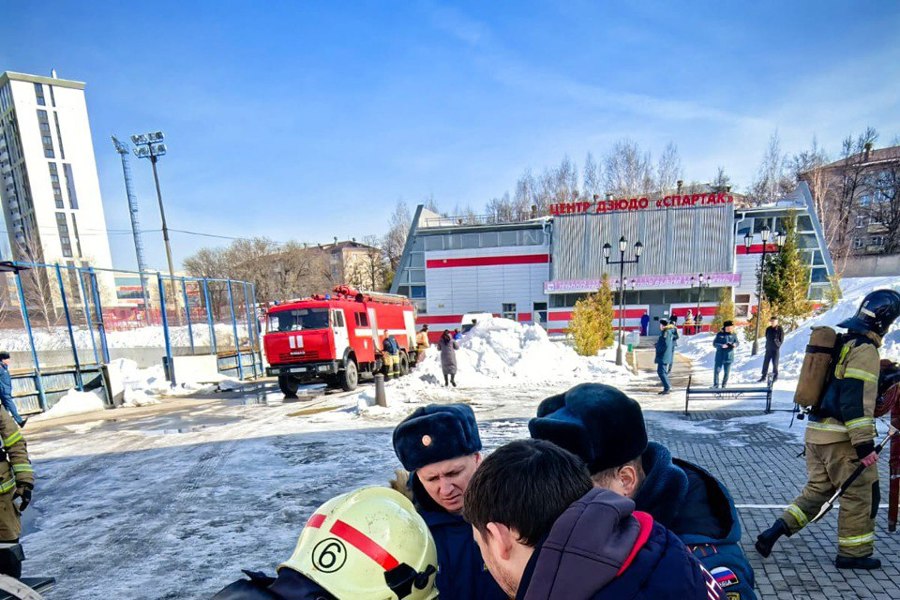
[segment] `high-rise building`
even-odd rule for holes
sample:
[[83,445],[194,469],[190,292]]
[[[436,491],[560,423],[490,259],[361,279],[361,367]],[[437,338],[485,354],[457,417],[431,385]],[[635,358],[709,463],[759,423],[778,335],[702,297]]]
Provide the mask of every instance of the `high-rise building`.
[[84,93],[85,83],[57,78],[55,72],[49,77],[7,72],[0,73],[0,194],[13,260],[111,268],[112,262]]

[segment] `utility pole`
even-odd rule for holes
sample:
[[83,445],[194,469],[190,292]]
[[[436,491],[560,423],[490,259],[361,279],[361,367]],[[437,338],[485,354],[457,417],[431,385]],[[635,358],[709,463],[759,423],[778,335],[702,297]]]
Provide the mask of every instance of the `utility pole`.
[[111,136],[114,145],[121,158],[132,229],[142,294],[142,300],[145,320],[149,321],[149,297],[145,279],[146,265],[145,261],[138,216],[138,206],[136,197],[133,192],[130,165],[128,159],[129,150],[127,146],[118,140],[115,136]]

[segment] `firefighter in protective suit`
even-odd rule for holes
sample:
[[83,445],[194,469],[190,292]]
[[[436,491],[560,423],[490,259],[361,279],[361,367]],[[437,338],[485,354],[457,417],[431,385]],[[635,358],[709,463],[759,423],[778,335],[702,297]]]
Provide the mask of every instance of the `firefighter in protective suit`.
[[[17,578],[21,578],[21,561],[25,558],[21,553],[21,547],[17,545],[21,530],[21,514],[31,502],[34,485],[34,473],[22,432],[8,411],[0,408],[0,438],[2,438],[2,460],[0,460],[0,545],[0,574],[7,575]],[[14,501],[19,499],[18,506]]]
[[214,596],[213,600],[432,600],[439,596],[433,580],[438,568],[436,548],[428,528],[409,500],[400,493],[384,487],[367,487],[333,498],[317,509],[307,522],[291,558],[278,567],[275,579],[260,573],[245,571],[249,578],[234,582]]
[[856,315],[837,325],[847,329],[834,368],[833,376],[820,405],[811,413],[805,434],[808,481],[802,492],[769,529],[759,535],[755,548],[764,556],[768,556],[777,540],[783,535],[791,535],[802,529],[861,463],[867,467],[841,497],[838,521],[838,551],[834,566],[845,569],[876,569],[881,567],[880,560],[873,557],[875,534],[875,517],[880,499],[876,462],[879,456],[874,452],[876,432],[874,417],[880,372],[879,346],[892,323],[900,314],[900,293],[892,290],[876,290],[865,297]]

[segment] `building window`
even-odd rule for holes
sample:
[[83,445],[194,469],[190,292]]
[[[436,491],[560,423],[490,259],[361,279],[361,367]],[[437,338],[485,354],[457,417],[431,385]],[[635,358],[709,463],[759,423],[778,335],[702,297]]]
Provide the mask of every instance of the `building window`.
[[410,297],[414,299],[426,299],[426,286],[412,286],[410,289]]
[[56,131],[57,139],[59,147],[60,153],[60,158],[64,160],[65,158],[65,153],[61,136],[61,133],[58,116],[55,112],[54,114],[54,119]]
[[880,247],[884,246],[885,242],[885,240],[883,236],[873,236],[870,241],[870,245],[878,247]]
[[506,319],[515,320],[517,316],[515,303],[503,303],[502,306],[502,317]]
[[37,112],[37,116],[41,133],[43,146],[46,159],[47,158],[55,158],[54,150],[49,121],[47,111],[38,109]]
[[855,218],[855,225],[857,228],[861,228],[866,226],[868,224],[866,215],[858,214]]
[[77,252],[79,256],[83,256],[83,253],[80,241],[80,237],[78,228],[77,223],[76,215],[74,213],[71,215],[72,219],[73,230],[74,234],[76,243]]
[[853,248],[857,250],[862,249],[864,245],[863,240],[862,238],[857,237],[853,239]]
[[79,208],[72,168],[70,164],[64,163],[63,165],[66,182],[66,186],[69,197],[70,208],[74,210]]
[[38,83],[34,83],[35,94],[36,98],[37,104],[41,106],[45,106],[46,105],[42,84]]
[[50,180],[53,191],[55,203],[57,209],[64,209],[64,204],[63,197],[59,179],[57,164],[50,162],[49,165]]
[[51,104],[54,107],[56,107],[56,103],[55,98],[54,89],[52,85],[48,85],[49,91],[50,92]]
[[66,217],[64,213],[56,213],[56,218],[58,227],[58,231],[63,255],[65,257],[71,257],[73,256],[68,226],[66,221]]

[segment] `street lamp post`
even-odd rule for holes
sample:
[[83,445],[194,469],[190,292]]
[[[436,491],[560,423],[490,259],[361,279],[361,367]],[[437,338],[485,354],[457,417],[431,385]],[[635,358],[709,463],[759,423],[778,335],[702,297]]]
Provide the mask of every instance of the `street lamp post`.
[[161,224],[172,288],[174,294],[174,267],[166,219],[157,169],[157,162],[160,157],[166,155],[167,149],[163,142],[164,134],[158,131],[145,134],[132,135],[131,140],[135,147],[134,152],[138,158],[148,158],[151,162],[161,217]]
[[[703,289],[710,286],[709,282],[705,280],[703,273],[698,274],[697,287],[698,287],[697,306],[697,310],[695,314],[695,326],[694,333],[702,333],[701,325],[702,321],[701,314],[701,306]],[[693,275],[691,278],[691,288],[695,287],[695,279]]]
[[631,260],[625,260],[625,254],[627,247],[627,240],[623,235],[619,241],[620,260],[616,261],[610,261],[611,244],[605,243],[603,247],[603,255],[607,265],[614,265],[618,264],[620,267],[620,273],[618,281],[619,287],[619,299],[620,303],[619,316],[619,327],[618,344],[616,360],[616,365],[624,365],[623,351],[624,337],[624,293],[625,289],[624,274],[624,264],[638,264],[643,248],[642,242],[638,241],[634,246],[635,259]]
[[[756,355],[758,352],[758,348],[761,314],[761,303],[764,290],[765,267],[765,263],[768,247],[768,242],[771,232],[768,226],[764,226],[760,232],[762,243],[762,252],[759,269],[758,286],[758,300],[756,316],[755,336],[751,351],[751,355]],[[753,237],[752,233],[748,232],[744,238],[745,249],[749,252],[752,245]],[[786,237],[783,232],[776,233],[776,239],[779,250],[783,247]]]

